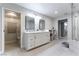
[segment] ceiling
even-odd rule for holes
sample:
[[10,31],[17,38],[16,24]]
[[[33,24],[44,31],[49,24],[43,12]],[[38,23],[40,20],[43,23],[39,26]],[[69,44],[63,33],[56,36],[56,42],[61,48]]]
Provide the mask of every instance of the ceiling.
[[64,15],[69,14],[71,10],[71,4],[69,3],[19,3],[17,4],[21,6],[29,9],[37,12],[45,15],[50,17],[54,18]]

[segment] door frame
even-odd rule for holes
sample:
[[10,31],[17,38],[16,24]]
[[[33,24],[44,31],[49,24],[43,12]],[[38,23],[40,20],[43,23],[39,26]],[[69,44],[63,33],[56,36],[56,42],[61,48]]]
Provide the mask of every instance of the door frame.
[[5,15],[4,17],[5,13],[4,15],[5,11],[4,13],[4,8],[2,6],[2,55],[4,53],[5,47],[4,43],[5,41],[4,30],[4,23],[5,25],[4,19]]
[[[66,18],[64,19],[58,20],[58,37],[59,39],[63,38],[65,38],[61,36],[61,23],[60,25],[61,21],[66,21],[68,24],[68,19]],[[68,32],[68,30],[66,31]],[[68,35],[68,33],[66,34]],[[68,26],[67,27],[68,29]]]
[[2,55],[5,51],[5,10],[10,10],[15,12],[20,13],[20,22],[21,20],[20,24],[21,22],[20,27],[21,25],[20,30],[21,28],[20,33],[21,33],[20,38],[20,48],[22,48],[22,35],[23,37],[22,32],[22,13],[21,12],[10,9],[6,8],[2,8]]

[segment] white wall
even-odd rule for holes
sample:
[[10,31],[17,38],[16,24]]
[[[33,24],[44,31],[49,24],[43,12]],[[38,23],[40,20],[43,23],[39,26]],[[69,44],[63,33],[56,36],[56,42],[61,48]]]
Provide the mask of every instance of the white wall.
[[53,18],[52,20],[48,18],[44,18],[45,20],[45,29],[46,29],[50,30],[49,29],[51,30],[53,25],[54,25],[52,22]]

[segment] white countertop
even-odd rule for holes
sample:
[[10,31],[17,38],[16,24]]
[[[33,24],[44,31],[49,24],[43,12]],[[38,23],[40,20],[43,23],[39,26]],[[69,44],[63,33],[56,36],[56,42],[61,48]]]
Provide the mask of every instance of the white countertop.
[[24,33],[35,33],[46,32],[50,32],[47,30],[43,31],[24,31]]

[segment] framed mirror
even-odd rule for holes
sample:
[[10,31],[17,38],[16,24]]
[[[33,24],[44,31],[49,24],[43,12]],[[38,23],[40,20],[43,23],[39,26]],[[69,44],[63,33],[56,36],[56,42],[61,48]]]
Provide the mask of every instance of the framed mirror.
[[35,23],[34,18],[27,16],[25,16],[25,30],[30,31],[35,31]]
[[42,18],[39,22],[39,30],[45,30],[45,20],[42,20]]

